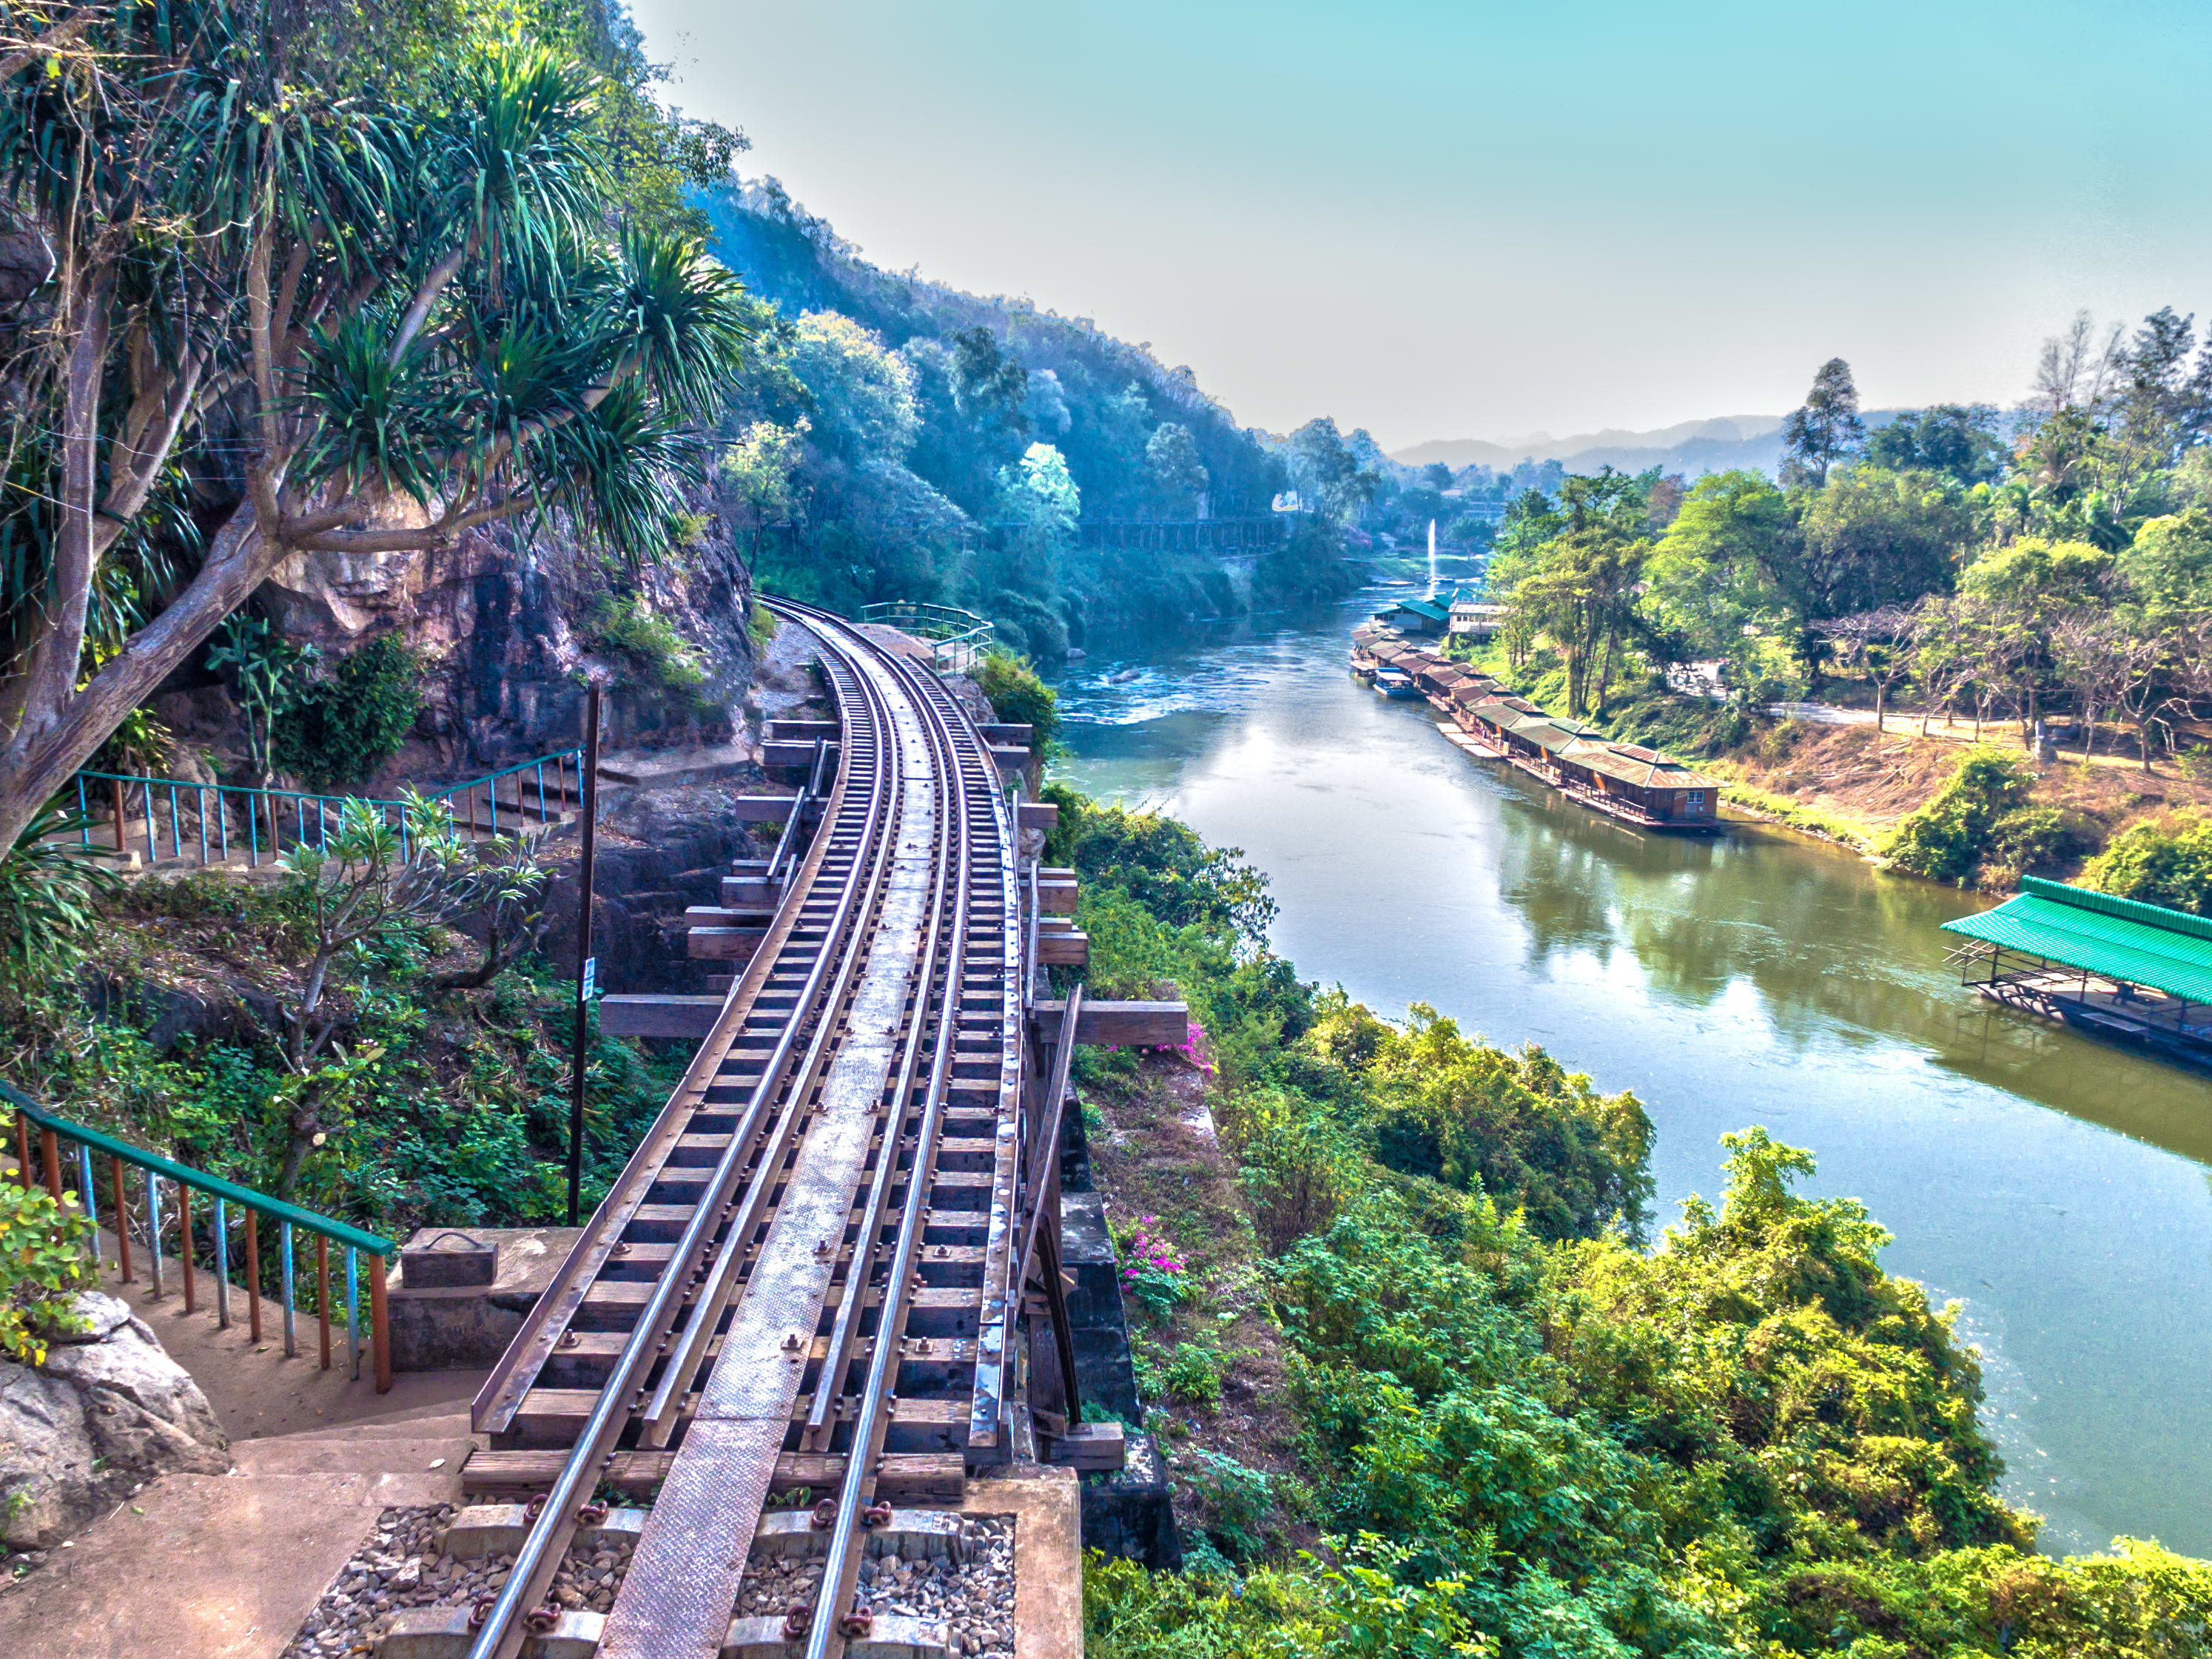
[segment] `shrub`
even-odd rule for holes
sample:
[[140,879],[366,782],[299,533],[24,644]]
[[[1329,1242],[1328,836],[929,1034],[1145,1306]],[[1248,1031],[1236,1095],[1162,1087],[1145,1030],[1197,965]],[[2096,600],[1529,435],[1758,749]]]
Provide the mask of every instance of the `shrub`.
[[1164,1323],[1178,1305],[1188,1299],[1191,1292],[1185,1261],[1160,1231],[1157,1217],[1146,1215],[1125,1229],[1118,1226],[1113,1230],[1121,1256],[1124,1289],[1142,1305],[1155,1323]]
[[2033,873],[2060,870],[2098,849],[2103,840],[2102,827],[2085,814],[2067,809],[2033,805],[2014,808],[1991,825],[1990,842],[1994,853],[2014,871]]
[[0,983],[20,987],[36,978],[68,978],[82,957],[96,915],[97,900],[118,888],[118,878],[98,861],[99,854],[78,840],[82,820],[51,808],[35,816],[0,863]]
[[1962,758],[1952,779],[1933,798],[1901,822],[1879,849],[1891,866],[1934,879],[1959,883],[1966,880],[1992,850],[1996,824],[2015,809],[2025,805],[2033,777],[2018,759],[1993,749],[1977,749]]
[[781,626],[781,622],[773,612],[756,599],[751,604],[747,617],[747,629],[757,650],[765,650],[773,640]]
[[629,659],[653,684],[678,690],[696,688],[705,684],[708,674],[698,651],[685,641],[669,621],[651,609],[640,595],[619,598],[610,596],[602,602],[595,620],[595,642]]
[[1033,754],[1042,757],[1060,730],[1054,690],[1036,674],[1028,659],[1000,649],[987,653],[977,665],[975,677],[1000,720],[1013,724],[1027,723],[1033,727]]
[[1218,1548],[1233,1559],[1248,1560],[1260,1554],[1265,1547],[1260,1532],[1274,1502],[1273,1479],[1265,1472],[1247,1467],[1231,1456],[1194,1445],[1177,1452],[1175,1462],[1190,1494],[1203,1506],[1206,1518],[1206,1529]]
[[330,790],[362,785],[402,746],[421,709],[421,659],[397,635],[386,635],[374,640],[340,661],[334,672],[272,721],[271,757],[276,767],[304,779],[313,790]]
[[1223,1357],[1219,1351],[1200,1340],[1188,1340],[1178,1345],[1163,1373],[1166,1391],[1171,1398],[1190,1404],[1217,1406],[1221,1399],[1223,1382]]
[[2081,884],[2098,890],[2203,915],[2212,915],[2212,817],[2174,812],[2137,823],[2114,839],[2101,855],[2091,860],[2081,872]]
[[69,1298],[78,1289],[97,1284],[89,1260],[93,1225],[78,1206],[73,1191],[58,1205],[43,1190],[0,1182],[0,1353],[28,1365],[44,1362],[46,1348],[45,1334],[56,1329],[69,1314]]

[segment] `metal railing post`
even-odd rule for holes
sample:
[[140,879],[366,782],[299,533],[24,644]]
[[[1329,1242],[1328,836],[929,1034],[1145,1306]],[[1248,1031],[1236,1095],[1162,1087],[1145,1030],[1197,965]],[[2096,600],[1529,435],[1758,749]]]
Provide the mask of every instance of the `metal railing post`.
[[349,1245],[345,1251],[345,1264],[347,1291],[347,1326],[351,1379],[360,1381],[362,1370],[359,1312],[358,1249]]
[[376,1393],[388,1393],[392,1388],[392,1359],[389,1337],[386,1267],[382,1255],[372,1254],[370,1264],[371,1338]]
[[326,1370],[331,1367],[331,1340],[330,1310],[330,1280],[326,1238],[319,1233],[315,1236],[319,1349],[319,1369]]
[[150,1298],[160,1299],[165,1293],[163,1280],[158,1176],[149,1170],[147,1173]]
[[289,1221],[280,1222],[281,1273],[283,1351],[287,1358],[296,1357],[294,1228]]
[[261,1342],[263,1329],[260,1289],[261,1282],[258,1231],[258,1212],[248,1206],[246,1212],[246,1257],[250,1339],[256,1346]]
[[216,1304],[219,1329],[228,1329],[232,1323],[229,1302],[229,1261],[227,1224],[227,1201],[219,1197],[216,1200],[214,1220],[214,1239],[216,1274]]
[[179,1181],[178,1187],[179,1224],[179,1255],[185,1311],[189,1315],[196,1310],[195,1264],[191,1233],[190,1186]]
[[46,1182],[51,1198],[58,1205],[61,1203],[63,1190],[61,1176],[58,1139],[54,1130],[49,1127],[42,1127],[40,1139],[40,1157]]
[[19,1182],[27,1191],[33,1184],[29,1134],[30,1121],[27,1115],[19,1111],[16,1115],[18,1170]]
[[90,1148],[83,1143],[78,1143],[78,1153],[80,1194],[88,1219],[94,1227],[93,1249],[96,1264],[98,1255],[97,1233],[99,1217],[94,1189]]
[[124,1283],[133,1282],[129,1224],[124,1172],[125,1161],[118,1154],[112,1158],[114,1228],[118,1238],[120,1281]]

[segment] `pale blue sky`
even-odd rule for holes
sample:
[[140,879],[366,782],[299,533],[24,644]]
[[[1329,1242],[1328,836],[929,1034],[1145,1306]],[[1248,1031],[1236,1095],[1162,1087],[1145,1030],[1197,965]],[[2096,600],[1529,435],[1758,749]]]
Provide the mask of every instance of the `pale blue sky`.
[[1187,362],[1242,421],[1282,429],[1323,412],[1397,447],[1425,439],[1640,426],[1792,407],[1826,356],[1847,356],[1869,405],[2022,396],[2039,343],[2081,307],[2130,320],[2160,305],[2212,309],[2212,7],[2173,3],[1870,4],[1818,9],[1750,4],[1161,3],[1011,5],[983,0],[633,0],[653,57],[676,64],[676,102],[748,130],[747,173],[770,173],[877,262],[986,293],[1023,294]]

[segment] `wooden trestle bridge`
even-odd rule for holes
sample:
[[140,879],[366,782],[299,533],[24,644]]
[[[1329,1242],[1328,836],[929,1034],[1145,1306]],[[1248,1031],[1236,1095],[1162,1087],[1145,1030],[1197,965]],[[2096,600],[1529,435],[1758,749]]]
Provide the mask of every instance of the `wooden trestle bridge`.
[[[732,871],[719,909],[693,913],[692,954],[732,958],[732,984],[718,999],[630,999],[632,1028],[703,1037],[687,1073],[473,1403],[474,1427],[491,1441],[462,1471],[472,1495],[531,1500],[531,1523],[505,1586],[479,1615],[471,1659],[518,1656],[556,1625],[605,1659],[778,1652],[820,1659],[869,1648],[877,1615],[855,1595],[866,1534],[903,1508],[957,1508],[967,1478],[1025,1459],[1117,1467],[1120,1425],[1083,1425],[1058,1250],[1058,1150],[1073,1041],[1179,1042],[1181,1006],[1043,1000],[1041,958],[1076,959],[1072,875],[1039,870],[1020,840],[1052,814],[1008,786],[1026,731],[981,726],[930,670],[829,612],[775,600],[770,608],[816,635],[838,721],[770,732],[770,764],[799,763],[805,783],[780,807],[786,824],[773,857]],[[817,1596],[775,1620],[733,1618],[748,1550],[774,1498],[802,1488],[812,1498],[823,1568]],[[573,1535],[606,1498],[650,1494],[652,1504],[612,1609],[586,1631],[546,1598]]]

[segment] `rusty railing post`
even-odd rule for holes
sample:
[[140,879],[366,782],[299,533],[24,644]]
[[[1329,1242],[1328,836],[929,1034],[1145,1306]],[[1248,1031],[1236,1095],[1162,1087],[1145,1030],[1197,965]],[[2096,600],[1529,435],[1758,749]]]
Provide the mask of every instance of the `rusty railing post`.
[[196,1311],[196,1289],[193,1243],[191,1234],[191,1212],[189,1185],[180,1181],[177,1184],[179,1216],[179,1258],[182,1274],[185,1310],[188,1315]]
[[111,780],[116,850],[119,855],[127,854],[125,830],[125,786],[118,777]]
[[388,1393],[393,1386],[388,1321],[386,1263],[381,1254],[370,1255],[370,1288],[372,1342],[376,1393]]
[[133,1282],[128,1217],[124,1172],[125,1162],[118,1153],[112,1158],[114,1223],[118,1248],[120,1280],[124,1283]]
[[29,1120],[27,1113],[18,1111],[15,1117],[19,1182],[27,1191],[33,1184],[30,1152]]
[[330,1282],[328,1261],[328,1240],[319,1232],[315,1237],[319,1347],[319,1369],[326,1370],[331,1368],[331,1330],[330,1313]]
[[42,1128],[40,1134],[40,1154],[46,1182],[50,1197],[58,1204],[61,1202],[62,1192],[58,1139],[55,1131],[51,1128]]
[[249,1206],[246,1211],[246,1271],[249,1310],[249,1331],[252,1342],[257,1346],[262,1341],[261,1281],[258,1231],[258,1212]]

